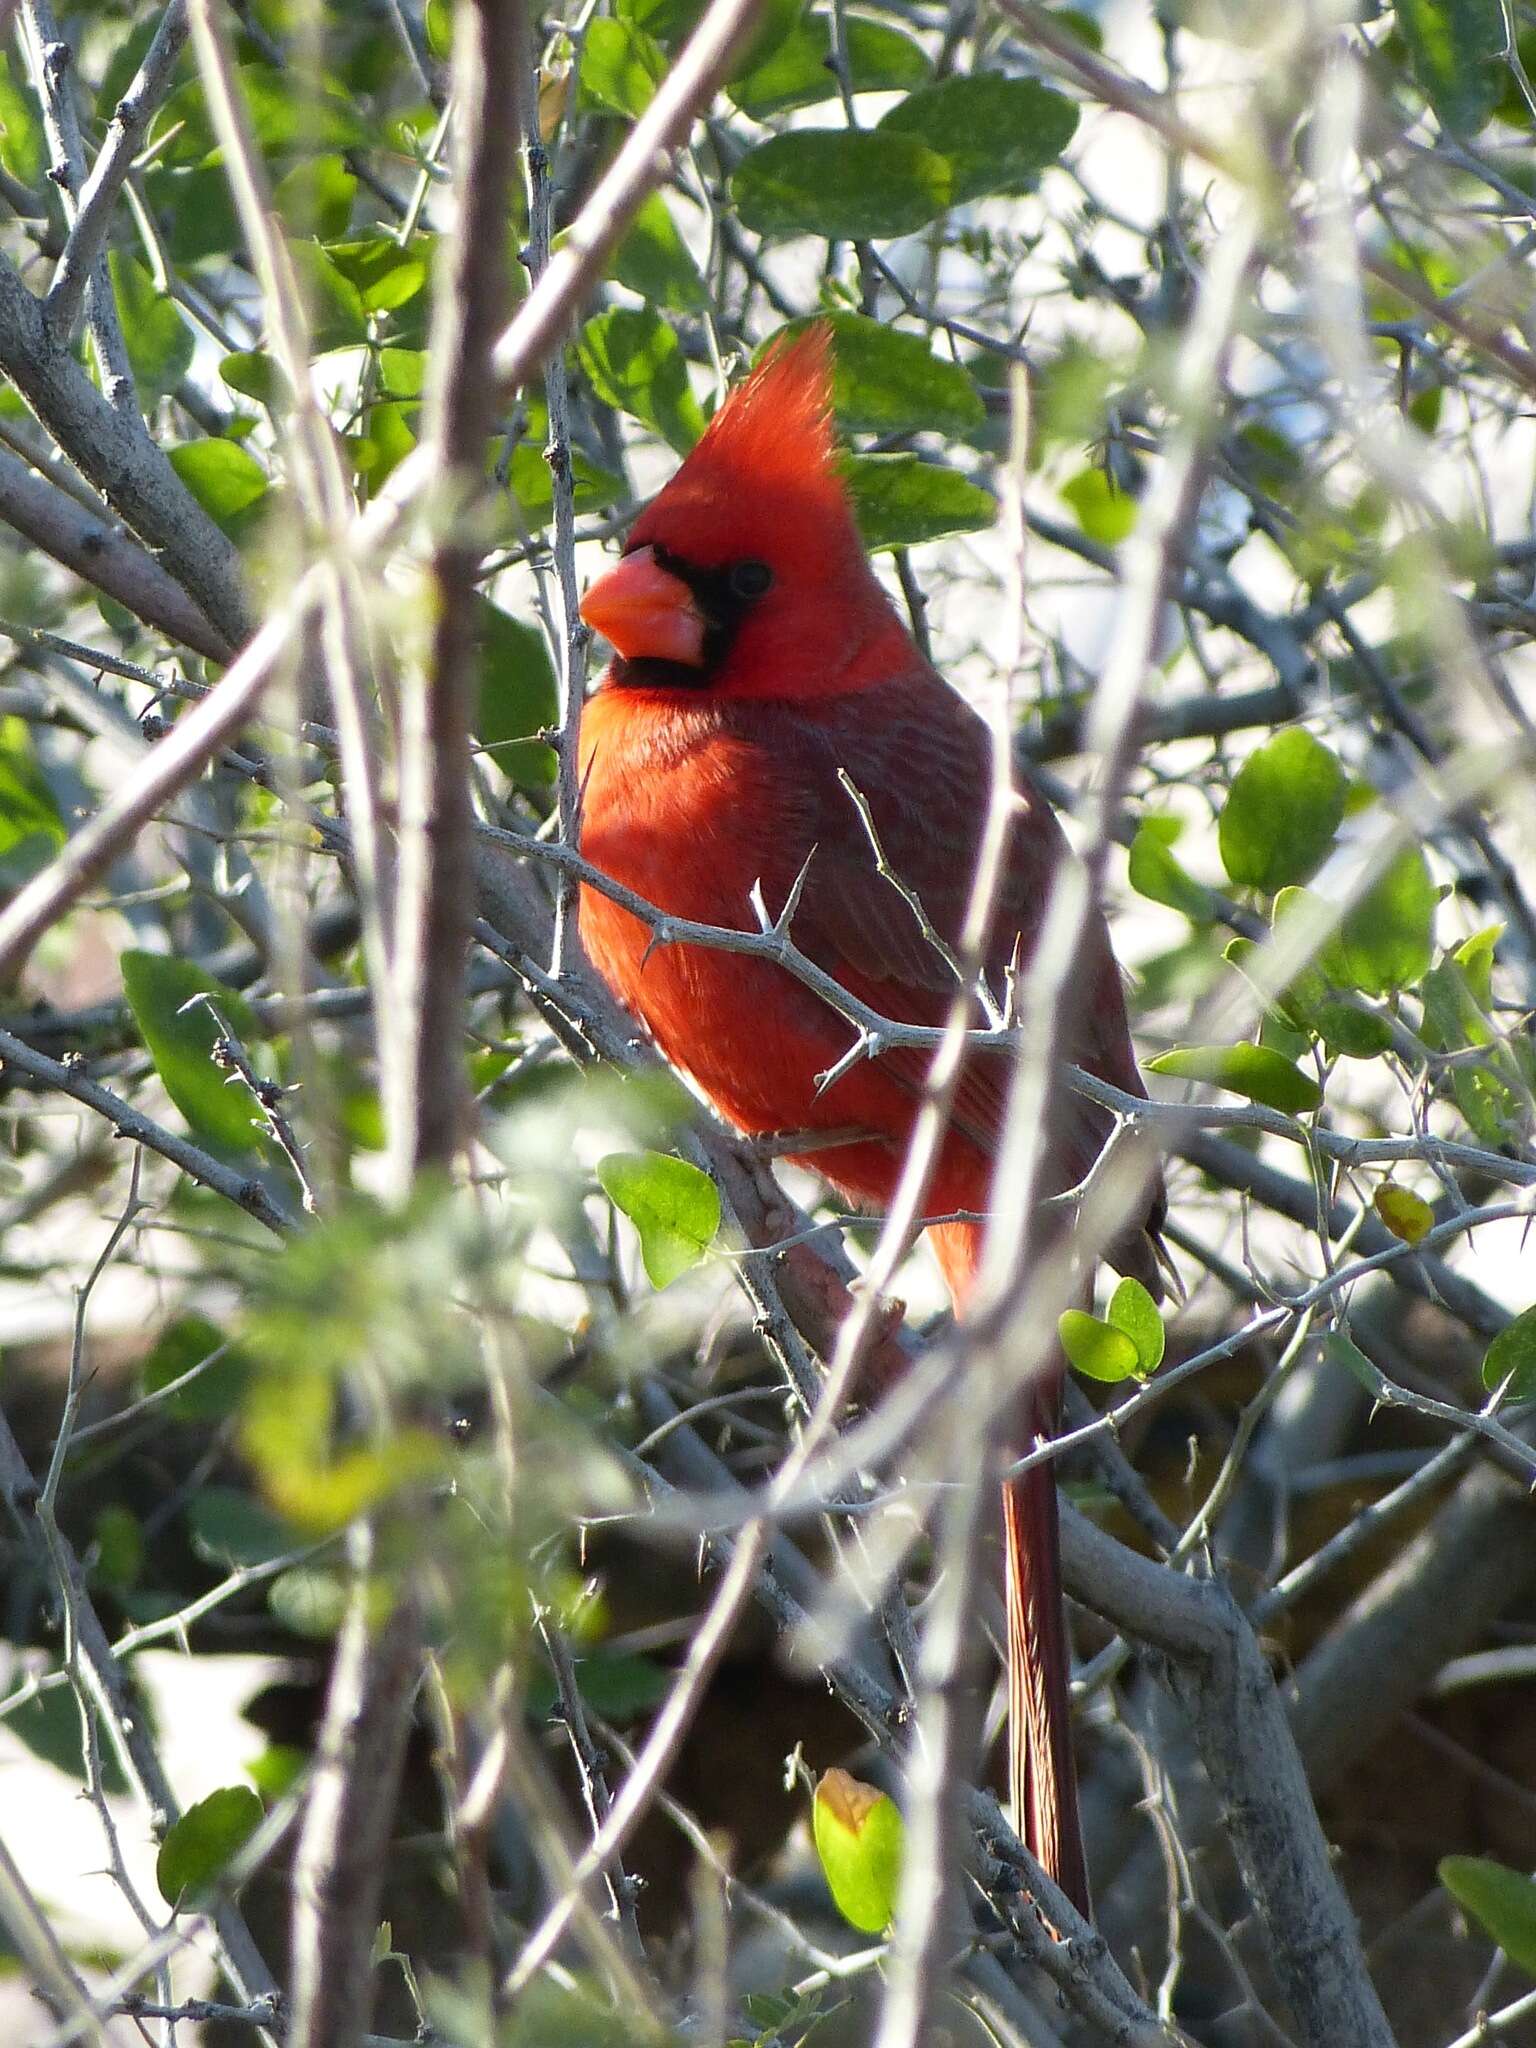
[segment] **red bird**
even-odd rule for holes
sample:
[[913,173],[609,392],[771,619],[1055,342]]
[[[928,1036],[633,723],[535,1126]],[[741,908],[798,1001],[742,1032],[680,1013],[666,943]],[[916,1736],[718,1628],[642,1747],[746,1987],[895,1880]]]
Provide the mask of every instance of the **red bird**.
[[[727,400],[679,471],[637,519],[620,561],[589,589],[581,613],[616,653],[584,715],[582,851],[595,867],[673,915],[751,932],[755,886],[775,916],[809,862],[792,930],[799,947],[876,1012],[915,1024],[941,1025],[954,992],[953,975],[900,891],[879,874],[868,833],[838,771],[862,792],[889,865],[916,893],[934,932],[957,944],[989,798],[990,737],[982,721],[925,660],[871,569],[838,468],[831,423],[829,334],[817,326],[770,353]],[[745,1133],[867,1131],[801,1161],[858,1205],[887,1206],[898,1180],[931,1055],[904,1048],[858,1063],[823,1090],[817,1080],[848,1051],[850,1025],[774,963],[687,944],[654,949],[645,923],[588,885],[581,895],[580,931],[593,964],[670,1059]],[[1069,1655],[1061,1600],[1055,1479],[1047,1463],[1004,1486],[1011,1788],[1015,1818],[1033,1852],[1085,1913],[1089,1907],[1069,1727]],[[1003,1055],[966,1056],[928,1192],[929,1214],[986,1211],[1010,1076]],[[1016,953],[1027,964],[1064,836],[1047,803],[1022,791],[994,917],[987,972],[997,987]],[[1096,914],[1087,928],[1071,1058],[1124,1090],[1142,1093],[1107,928]],[[1057,1087],[1044,1188],[1049,1195],[1075,1186],[1091,1168],[1112,1127],[1108,1115]],[[958,1309],[977,1270],[982,1226],[948,1221],[928,1231]],[[1024,1448],[1055,1423],[1060,1378],[1032,1385],[1015,1439]],[[1162,1214],[1159,1195],[1145,1226],[1112,1256],[1158,1291],[1151,1237]]]

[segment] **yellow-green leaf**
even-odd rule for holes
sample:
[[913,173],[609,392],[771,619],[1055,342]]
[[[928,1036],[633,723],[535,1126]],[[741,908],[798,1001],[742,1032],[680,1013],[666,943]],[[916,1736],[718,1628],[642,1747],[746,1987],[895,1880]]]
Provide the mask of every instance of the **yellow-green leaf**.
[[597,1163],[598,1183],[639,1232],[642,1262],[653,1285],[662,1289],[699,1262],[718,1234],[721,1210],[718,1191],[709,1176],[689,1162],[661,1152],[613,1153]]
[[1150,1071],[1183,1079],[1207,1082],[1284,1112],[1296,1114],[1319,1107],[1323,1093],[1315,1080],[1271,1048],[1240,1040],[1232,1045],[1177,1048],[1156,1056],[1145,1063]]
[[1166,1331],[1155,1300],[1143,1283],[1132,1276],[1125,1276],[1119,1282],[1107,1308],[1107,1321],[1115,1329],[1130,1337],[1136,1348],[1138,1375],[1150,1375],[1162,1361],[1166,1342]]
[[1085,1376],[1102,1382],[1116,1383],[1141,1374],[1141,1356],[1136,1339],[1123,1328],[1115,1327],[1084,1311],[1070,1308],[1059,1317],[1058,1330],[1061,1345],[1072,1367]]
[[1373,1194],[1373,1207],[1388,1230],[1401,1241],[1417,1245],[1434,1226],[1434,1212],[1428,1203],[1415,1193],[1389,1180],[1380,1185]]
[[894,1916],[899,1887],[904,1841],[904,1824],[898,1808],[888,1795],[837,1768],[825,1772],[817,1784],[813,1804],[813,1836],[821,1866],[837,1908],[853,1927],[866,1934],[882,1933]]

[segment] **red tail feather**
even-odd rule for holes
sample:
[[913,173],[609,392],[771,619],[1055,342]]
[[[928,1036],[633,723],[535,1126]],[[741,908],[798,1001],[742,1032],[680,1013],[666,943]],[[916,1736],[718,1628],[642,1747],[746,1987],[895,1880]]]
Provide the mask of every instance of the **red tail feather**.
[[1003,1484],[1008,1684],[1009,1791],[1012,1823],[1039,1862],[1086,1918],[1091,1908],[1080,1826],[1070,1719],[1070,1656],[1060,1586],[1058,1515],[1054,1467],[1047,1462]]
[[[1087,1918],[1091,1910],[1079,1817],[1070,1710],[1070,1650],[1062,1601],[1055,1467],[1047,1462],[1004,1484],[1002,1492],[1007,1640],[1009,1789],[1012,1823],[1038,1861]],[[982,1245],[982,1229],[974,1222],[932,1225],[929,1234],[959,1316],[963,1316],[974,1286]],[[1039,1436],[1053,1433],[1059,1381],[1054,1373],[1027,1391],[1017,1451],[1029,1450]]]

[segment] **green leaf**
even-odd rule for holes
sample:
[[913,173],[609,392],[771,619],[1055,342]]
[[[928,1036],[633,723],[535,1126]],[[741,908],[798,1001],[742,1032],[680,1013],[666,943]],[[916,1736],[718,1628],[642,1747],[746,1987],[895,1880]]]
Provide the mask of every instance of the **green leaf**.
[[556,758],[549,746],[531,742],[532,736],[554,725],[558,717],[557,685],[544,632],[481,598],[477,606],[480,652],[480,691],[476,730],[483,747],[494,750],[495,764],[522,787],[543,786],[553,778]]
[[1178,911],[1198,923],[1208,922],[1211,916],[1211,891],[1188,874],[1169,849],[1182,830],[1182,819],[1145,813],[1128,852],[1128,878],[1133,888],[1144,897]]
[[49,150],[38,107],[31,93],[19,84],[13,60],[7,55],[0,58],[0,165],[27,187],[38,187],[48,168]]
[[313,1566],[297,1566],[277,1576],[267,1590],[268,1608],[281,1623],[296,1635],[321,1640],[334,1637],[341,1625],[349,1601],[346,1580],[336,1572]]
[[356,289],[364,314],[394,312],[414,299],[424,288],[430,274],[432,239],[418,235],[405,247],[389,236],[375,236],[353,241],[327,243],[324,253],[330,264]]
[[1330,848],[1344,814],[1346,776],[1335,755],[1303,727],[1282,732],[1250,755],[1233,781],[1219,819],[1219,847],[1224,866],[1232,881],[1270,893],[1308,878]]
[[1492,1392],[1510,1377],[1509,1399],[1520,1401],[1536,1395],[1536,1305],[1514,1318],[1494,1339],[1486,1352],[1482,1367],[1483,1384]]
[[698,312],[710,304],[707,286],[661,194],[651,193],[640,207],[611,262],[612,276],[656,310],[677,312]]
[[[369,145],[370,133],[357,110],[343,97],[308,80],[303,90],[295,90],[294,75],[285,69],[259,62],[240,65],[236,82],[259,149],[270,159],[316,149],[337,152]],[[169,96],[151,126],[152,141],[170,137],[156,159],[169,165],[211,165],[222,169],[223,154],[216,144],[201,80],[194,78]]]
[[269,405],[282,400],[287,393],[287,384],[274,358],[264,351],[235,351],[225,356],[219,364],[220,377],[229,388],[264,405]]
[[0,860],[28,841],[39,841],[50,854],[64,843],[67,832],[51,792],[39,766],[29,731],[20,716],[9,714],[0,718]]
[[933,354],[925,338],[854,313],[838,313],[817,321],[792,321],[782,333],[795,334],[814,324],[827,325],[833,333],[833,411],[845,432],[893,435],[929,430],[949,436],[970,435],[987,417],[979,389],[966,370]]
[[363,344],[367,338],[367,320],[362,293],[356,281],[342,273],[327,251],[314,242],[298,239],[288,241],[287,251],[311,325],[312,350],[318,355]]
[[[616,0],[614,12],[620,19],[646,31],[653,38],[672,49],[693,33],[703,16],[707,0]],[[758,66],[798,22],[805,0],[766,0],[760,10],[757,24],[734,60],[728,78],[742,76]]]
[[681,453],[686,453],[704,430],[704,415],[689,385],[686,363],[674,331],[650,309],[613,308],[593,318],[582,331],[576,344],[582,365],[600,401],[624,411],[655,430]]
[[[174,1387],[162,1405],[162,1412],[181,1422],[219,1422],[225,1420],[238,1404],[250,1374],[250,1363],[206,1317],[190,1313],[171,1322],[156,1340],[142,1367],[142,1385],[145,1395]],[[195,1372],[195,1376],[184,1386],[176,1385]]]
[[190,368],[195,346],[194,335],[171,297],[158,291],[149,270],[133,256],[113,249],[108,257],[113,293],[133,373],[142,397],[150,402],[174,390]]
[[953,199],[953,172],[948,160],[911,136],[896,133],[809,129],[776,136],[748,152],[736,167],[731,184],[732,199],[743,225],[762,236],[783,237],[810,234],[829,239],[884,239],[916,232],[944,212]]
[[1116,1383],[1142,1374],[1141,1354],[1135,1337],[1122,1328],[1113,1326],[1082,1310],[1070,1309],[1061,1314],[1058,1323],[1058,1333],[1062,1348],[1073,1368],[1085,1376],[1101,1382]]
[[878,1935],[891,1923],[896,1909],[904,1847],[904,1824],[898,1808],[888,1795],[836,1768],[823,1774],[816,1787],[813,1802],[813,1837],[821,1867],[837,1909],[857,1931]]
[[1448,1856],[1438,1864],[1439,1880],[1521,1970],[1536,1976],[1536,1880],[1489,1857]]
[[1121,491],[1101,467],[1090,467],[1082,470],[1061,486],[1060,495],[1072,510],[1082,531],[1090,538],[1107,547],[1119,546],[1134,529],[1139,511],[1139,501],[1129,493]]
[[1165,1327],[1156,1302],[1144,1284],[1130,1275],[1119,1281],[1107,1309],[1107,1321],[1114,1328],[1130,1337],[1136,1347],[1139,1376],[1151,1375],[1162,1361],[1166,1340]]
[[268,1564],[295,1548],[292,1533],[260,1502],[247,1493],[225,1486],[210,1485],[199,1488],[188,1500],[186,1517],[194,1550],[203,1561],[222,1570]]
[[637,1228],[645,1271],[655,1287],[663,1288],[698,1263],[714,1241],[719,1229],[721,1211],[718,1191],[708,1175],[690,1163],[666,1154],[650,1151],[638,1154],[614,1153],[599,1161],[596,1171],[599,1183],[614,1203]]
[[[514,447],[507,473],[508,485],[529,525],[545,526],[552,517],[552,478],[543,452],[547,427],[542,408],[530,408],[529,434]],[[571,460],[574,506],[579,514],[609,507],[627,494],[623,479],[596,466],[578,449],[572,449]]]
[[369,406],[366,416],[366,433],[347,437],[347,443],[356,472],[371,497],[377,493],[392,472],[416,447],[417,439],[402,405],[381,399]]
[[[817,12],[795,26],[770,55],[730,86],[728,95],[741,112],[761,121],[836,97],[840,88],[831,64],[830,16]],[[849,14],[844,25],[852,91],[908,91],[925,81],[931,69],[927,54],[908,34],[883,22]]]
[[1325,1001],[1310,1011],[1308,1021],[1323,1039],[1329,1053],[1357,1059],[1371,1059],[1390,1049],[1393,1039],[1391,1026],[1385,1018],[1342,1001]]
[[1430,968],[1438,894],[1421,851],[1416,846],[1406,849],[1343,918],[1338,929],[1319,954],[1318,965],[1334,984],[1372,995],[1385,995],[1416,984]]
[[867,549],[874,551],[914,545],[989,528],[995,521],[998,506],[989,492],[952,469],[931,464],[909,454],[847,456],[842,460],[842,471],[849,488],[857,521]]
[[[84,1783],[86,1775],[80,1708],[67,1686],[54,1685],[5,1715],[6,1732],[20,1739],[32,1753],[56,1769]],[[105,1789],[117,1795],[130,1790],[112,1743],[103,1741],[98,1748]]]
[[120,1591],[135,1585],[143,1566],[146,1550],[143,1529],[138,1517],[126,1506],[109,1502],[97,1511],[93,1528],[93,1541],[97,1554],[95,1573],[104,1582]]
[[267,494],[269,485],[263,468],[249,452],[233,440],[212,438],[175,445],[168,450],[169,462],[193,497],[226,533]]
[[168,1095],[197,1136],[223,1153],[250,1153],[257,1147],[260,1116],[245,1085],[215,1064],[213,1053],[220,1034],[206,1005],[194,1000],[200,993],[213,996],[226,1023],[243,1037],[252,1020],[240,997],[188,960],[130,949],[121,959],[124,991],[142,1037]]
[[[587,1707],[605,1720],[623,1727],[658,1705],[670,1689],[670,1677],[665,1668],[649,1658],[634,1654],[601,1650],[575,1661],[578,1694]],[[559,1702],[554,1676],[546,1667],[533,1673],[524,1699],[528,1714],[540,1718],[555,1712]]]
[[330,241],[347,234],[359,182],[339,155],[326,154],[299,161],[275,186],[273,196],[275,213],[293,233]]
[[418,400],[423,396],[426,384],[427,356],[424,350],[384,347],[378,353],[379,388],[383,396],[396,400]]
[[630,21],[597,16],[589,22],[581,55],[579,105],[585,110],[606,109],[634,120],[644,112],[667,69],[667,55],[655,38]]
[[1144,1062],[1150,1071],[1183,1079],[1207,1082],[1284,1112],[1296,1114],[1319,1107],[1323,1094],[1316,1081],[1275,1050],[1243,1040],[1234,1044],[1176,1048]]
[[1434,1210],[1419,1195],[1389,1180],[1377,1187],[1372,1198],[1374,1210],[1388,1230],[1401,1241],[1417,1245],[1435,1225]]
[[1416,80],[1445,128],[1466,135],[1474,134],[1487,122],[1499,100],[1503,83],[1502,56],[1507,38],[1501,0],[1396,0],[1396,15]]
[[1384,1376],[1371,1360],[1357,1347],[1345,1331],[1336,1329],[1328,1333],[1324,1343],[1324,1356],[1327,1361],[1349,1372],[1373,1399],[1379,1399],[1386,1383]]
[[1075,104],[1038,81],[986,72],[948,78],[915,91],[883,117],[877,132],[883,136],[901,133],[923,143],[950,162],[953,179],[952,204],[996,194],[1016,195],[1032,189],[1041,171],[1057,159],[1075,134],[1079,116]]
[[209,1890],[255,1832],[264,1816],[261,1798],[249,1786],[239,1785],[217,1790],[187,1810],[165,1835],[156,1860],[156,1881],[163,1898],[175,1911]]

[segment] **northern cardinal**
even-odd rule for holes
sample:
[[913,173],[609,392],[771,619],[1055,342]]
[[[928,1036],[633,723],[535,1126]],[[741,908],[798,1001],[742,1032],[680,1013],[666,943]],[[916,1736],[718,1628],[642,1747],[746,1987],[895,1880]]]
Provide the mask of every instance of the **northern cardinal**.
[[[871,569],[837,463],[831,420],[830,338],[820,324],[773,348],[727,399],[677,473],[636,520],[620,560],[588,589],[581,615],[616,651],[583,717],[581,847],[588,862],[669,913],[716,925],[755,931],[754,887],[775,916],[806,869],[791,932],[803,951],[876,1012],[914,1024],[941,1024],[955,992],[954,973],[899,890],[879,873],[869,834],[838,772],[863,794],[888,864],[916,892],[932,929],[953,947],[963,921],[988,800],[990,740],[985,724],[924,658]],[[775,963],[692,945],[654,946],[649,926],[588,884],[581,892],[580,931],[591,961],[668,1057],[745,1133],[868,1132],[807,1156],[803,1162],[857,1204],[881,1208],[893,1194],[931,1055],[895,1049],[817,1085],[849,1049],[851,1026]],[[1010,1788],[1016,1822],[1033,1852],[1081,1910],[1089,1910],[1069,1724],[1069,1657],[1060,1586],[1055,1482],[1048,1462],[1003,1486],[1010,1713]],[[1010,1075],[1003,1055],[966,1056],[927,1196],[931,1216],[986,1211]],[[988,950],[989,980],[1029,958],[1064,835],[1048,805],[1030,789],[1021,790]],[[1069,1056],[1120,1089],[1142,1092],[1107,927],[1096,913],[1084,933]],[[1044,1193],[1073,1188],[1090,1169],[1112,1128],[1109,1116],[1058,1085],[1050,1123]],[[982,1224],[948,1220],[927,1232],[961,1313],[980,1258]],[[1021,1450],[1055,1425],[1060,1368],[1029,1386],[1011,1441]],[[1160,1191],[1145,1220],[1110,1256],[1156,1291]]]

